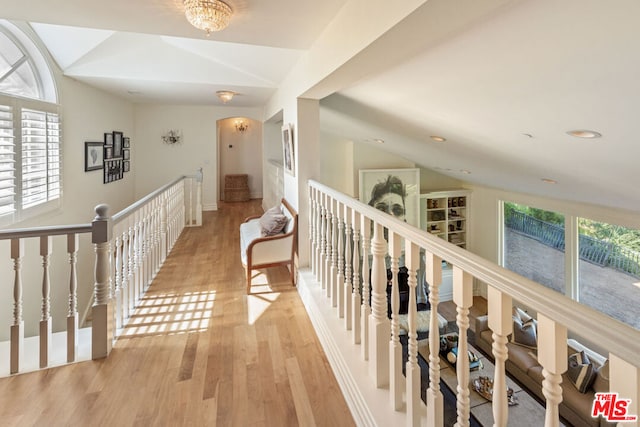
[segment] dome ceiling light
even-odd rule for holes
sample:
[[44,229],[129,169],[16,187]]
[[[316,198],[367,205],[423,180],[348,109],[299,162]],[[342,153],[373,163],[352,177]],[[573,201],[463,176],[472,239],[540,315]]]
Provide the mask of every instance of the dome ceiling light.
[[227,27],[233,12],[229,5],[219,0],[184,0],[185,15],[190,24],[197,28],[205,31],[208,37],[212,31],[220,31]]

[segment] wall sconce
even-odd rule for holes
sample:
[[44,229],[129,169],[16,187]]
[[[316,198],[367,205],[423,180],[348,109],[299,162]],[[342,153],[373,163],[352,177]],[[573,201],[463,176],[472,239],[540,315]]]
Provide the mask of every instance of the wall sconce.
[[182,139],[181,138],[181,134],[180,130],[169,130],[161,137],[164,143],[170,145],[180,144]]
[[236,120],[235,123],[235,127],[238,132],[243,133],[248,129],[248,124],[243,120]]

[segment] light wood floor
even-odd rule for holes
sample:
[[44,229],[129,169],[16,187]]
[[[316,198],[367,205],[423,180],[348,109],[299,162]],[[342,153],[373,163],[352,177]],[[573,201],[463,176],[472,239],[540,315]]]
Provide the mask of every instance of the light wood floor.
[[354,423],[298,294],[288,281],[288,273],[282,269],[271,269],[253,278],[255,294],[247,296],[244,275],[239,256],[238,226],[244,217],[261,212],[259,201],[222,204],[218,212],[204,212],[204,227],[186,229],[168,258],[130,324],[116,344],[109,358],[0,379],[0,425],[5,426],[264,426],[350,426]]

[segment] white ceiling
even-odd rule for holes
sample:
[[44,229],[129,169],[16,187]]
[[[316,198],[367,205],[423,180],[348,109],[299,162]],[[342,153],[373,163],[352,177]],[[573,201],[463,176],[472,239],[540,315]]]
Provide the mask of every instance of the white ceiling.
[[[635,125],[640,99],[640,3],[636,0],[535,0],[493,0],[494,6],[471,18],[461,16],[481,4],[471,0],[429,0],[359,55],[366,68],[354,66],[358,58],[344,65],[342,72],[351,74],[350,84],[321,101],[322,131],[343,139],[367,143],[380,137],[386,144],[377,146],[459,179],[509,190],[640,211],[640,192],[637,188],[640,152]],[[228,1],[235,12],[229,28],[208,38],[185,21],[181,0],[61,0],[54,3],[49,0],[3,0],[0,17],[30,21],[66,75],[138,102],[182,104],[221,104],[213,95],[216,90],[231,89],[242,94],[233,100],[233,106],[262,106],[347,0],[323,0]],[[594,129],[604,136],[593,140],[577,139],[566,134],[571,129]],[[445,143],[435,143],[429,135],[440,135],[448,139]],[[558,184],[545,184],[541,178],[555,179]],[[452,28],[436,35],[436,26]]]

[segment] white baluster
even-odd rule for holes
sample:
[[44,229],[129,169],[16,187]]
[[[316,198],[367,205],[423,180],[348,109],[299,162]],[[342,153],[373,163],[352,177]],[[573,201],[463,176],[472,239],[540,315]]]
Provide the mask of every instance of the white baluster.
[[457,421],[456,426],[469,426],[470,408],[469,375],[469,364],[467,338],[467,332],[469,328],[469,309],[473,303],[473,277],[469,274],[458,267],[453,266],[453,299],[457,307],[458,343],[458,355],[456,365],[457,378],[458,382],[457,389]]
[[417,361],[417,327],[416,323],[417,309],[416,289],[417,285],[417,271],[419,268],[419,247],[413,243],[407,240],[405,243],[405,262],[408,272],[409,297],[408,308],[408,360],[405,367],[406,377],[407,421],[407,425],[417,427],[420,425],[421,385],[421,371]]
[[43,273],[42,286],[42,302],[40,328],[40,368],[44,368],[48,366],[49,362],[52,333],[52,327],[50,307],[50,276],[49,272],[50,258],[52,251],[52,240],[51,236],[41,236],[40,241],[40,254],[42,258]]
[[369,318],[371,313],[370,302],[370,279],[369,256],[371,245],[370,237],[371,223],[370,219],[362,215],[361,220],[362,256],[362,288],[361,321],[361,347],[364,360],[369,360]]
[[352,212],[352,222],[354,230],[353,237],[353,277],[352,282],[353,286],[352,311],[352,323],[353,343],[358,345],[361,341],[361,305],[360,282],[360,214],[354,209]]
[[387,252],[382,224],[374,223],[374,235],[372,241],[372,253],[373,257],[372,266],[372,292],[371,305],[372,313],[369,319],[369,332],[370,336],[369,341],[369,373],[374,379],[375,383],[378,388],[388,385],[389,377],[389,362],[388,343],[390,335],[390,323],[387,314],[387,300],[386,293],[387,279],[385,261],[385,256]]
[[161,209],[160,207],[160,267],[164,262],[168,254],[169,247],[172,246],[167,242],[168,236],[168,198],[164,194],[160,196]]
[[113,337],[113,309],[111,300],[110,279],[111,268],[110,263],[109,247],[111,238],[111,220],[108,216],[108,206],[100,205],[96,207],[96,216],[92,223],[92,242],[95,246],[96,258],[95,268],[94,303],[92,310],[92,359],[104,358],[111,352]]
[[315,225],[315,211],[316,209],[314,196],[316,191],[315,187],[309,187],[309,198],[308,202],[309,210],[309,247],[310,259],[311,271],[314,276],[316,272],[315,253],[316,244]]
[[344,256],[345,262],[345,281],[343,289],[344,294],[343,303],[345,314],[345,326],[346,330],[352,330],[352,309],[353,311],[352,302],[353,287],[352,270],[352,252],[351,248],[352,242],[351,213],[349,208],[345,204],[343,216],[345,220],[345,252]]
[[114,283],[115,316],[116,322],[116,329],[120,329],[123,325],[122,312],[122,285],[121,287],[122,279],[122,242],[120,233],[116,232],[117,234],[114,241],[113,256],[115,266]]
[[10,374],[18,373],[22,364],[24,352],[24,330],[23,307],[23,291],[21,275],[21,265],[24,254],[24,242],[20,239],[11,239],[11,258],[13,259],[14,279],[14,286],[13,295],[14,299],[13,312],[13,321],[10,330],[11,335]]
[[70,363],[76,360],[78,341],[78,323],[77,300],[77,254],[79,246],[79,239],[77,234],[69,234],[67,237],[67,250],[69,258],[70,269],[69,282],[69,295],[68,304],[67,327],[67,362]]
[[402,396],[406,386],[402,370],[402,348],[399,337],[399,287],[398,283],[399,261],[399,257],[401,254],[401,239],[399,235],[389,230],[389,249],[392,277],[391,304],[392,319],[391,322],[391,339],[389,343],[390,373],[390,395],[392,407],[397,411],[402,409],[404,403]]
[[[442,280],[442,259],[429,252],[425,251],[425,279],[429,286],[430,319],[429,336],[429,349],[439,349],[440,341],[438,318],[439,290]],[[428,410],[427,415],[428,425],[435,426],[442,426],[444,418],[443,405],[443,396],[440,387],[440,359],[437,351],[429,351],[429,387],[426,393],[426,398]]]
[[320,230],[321,238],[320,242],[321,244],[320,257],[318,269],[319,280],[323,289],[327,288],[326,287],[326,273],[325,269],[327,254],[327,217],[326,200],[323,194],[320,201],[325,203],[321,205],[321,223]]
[[332,210],[333,200],[328,196],[326,196],[326,256],[323,273],[326,289],[326,295],[329,299],[332,294],[332,279],[331,270],[332,252],[333,248],[332,243],[332,229],[333,217]]
[[122,250],[121,255],[122,259],[121,274],[121,297],[122,301],[121,308],[121,315],[124,323],[129,317],[129,289],[130,285],[129,278],[129,249],[130,243],[127,222],[123,222],[121,235],[122,245]]
[[332,201],[331,206],[332,219],[331,224],[331,267],[330,271],[331,281],[331,299],[332,307],[336,307],[338,300],[338,268],[337,264],[338,260],[338,245],[337,241],[338,233],[337,225],[339,220],[337,213],[337,201]]
[[546,399],[545,427],[560,427],[560,422],[559,405],[562,400],[562,389],[560,385],[562,381],[561,375],[567,370],[568,359],[567,350],[567,328],[538,312],[537,320],[538,338],[538,360],[543,368],[543,373],[544,379],[542,383],[542,392]]
[[135,260],[135,215],[131,215],[128,220],[129,224],[128,229],[128,254],[127,258],[128,264],[128,317],[134,312],[133,311],[136,305],[136,283]]
[[493,389],[493,405],[494,425],[499,426],[506,426],[508,419],[507,387],[506,382],[505,363],[508,357],[507,342],[507,336],[512,333],[513,328],[512,315],[512,301],[511,297],[489,286],[487,290],[488,302],[488,324],[492,332],[493,343],[492,350],[495,361],[495,367]]
[[336,296],[338,311],[338,318],[344,318],[345,285],[344,264],[344,211],[343,206],[338,202],[336,205],[337,231],[337,261]]

